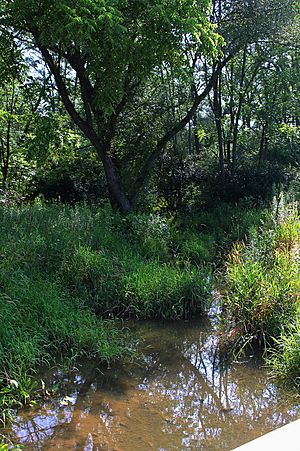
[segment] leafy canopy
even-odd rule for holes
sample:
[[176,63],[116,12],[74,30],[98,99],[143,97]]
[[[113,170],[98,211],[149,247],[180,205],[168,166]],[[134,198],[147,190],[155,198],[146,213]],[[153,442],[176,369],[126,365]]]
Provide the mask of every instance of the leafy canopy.
[[163,62],[181,63],[187,50],[183,44],[183,39],[188,36],[189,45],[197,46],[202,53],[214,53],[219,39],[207,17],[209,0],[79,0],[75,2],[71,0],[15,0],[2,2],[2,21],[16,30],[33,34],[38,43],[63,58],[66,53],[80,53],[90,78],[96,86],[99,94],[95,100],[100,108],[112,112],[122,97],[126,80],[133,80],[137,83],[144,80],[151,72]]

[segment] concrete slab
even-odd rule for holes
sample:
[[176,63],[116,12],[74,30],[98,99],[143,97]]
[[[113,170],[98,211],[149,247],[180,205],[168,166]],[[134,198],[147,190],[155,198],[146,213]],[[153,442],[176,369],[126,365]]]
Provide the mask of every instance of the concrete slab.
[[234,451],[300,451],[300,419],[269,433],[235,449]]

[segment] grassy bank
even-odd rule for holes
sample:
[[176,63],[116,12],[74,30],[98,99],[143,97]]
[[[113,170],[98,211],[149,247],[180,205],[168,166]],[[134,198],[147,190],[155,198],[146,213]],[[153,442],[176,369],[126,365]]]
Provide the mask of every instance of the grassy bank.
[[1,233],[0,238],[0,323],[0,404],[1,418],[4,423],[13,406],[26,404],[36,388],[31,376],[40,364],[53,362],[53,354],[71,352],[74,358],[84,353],[98,354],[99,359],[109,360],[122,356],[126,348],[126,339],[114,326],[113,319],[123,317],[176,319],[204,313],[209,304],[212,285],[212,276],[216,262],[234,240],[242,237],[251,224],[258,224],[262,213],[223,205],[211,212],[202,212],[189,217],[167,219],[157,215],[135,214],[124,216],[112,213],[109,209],[90,206],[35,205],[1,207],[0,212]]
[[179,318],[189,313],[197,313],[203,311],[209,290],[209,270],[202,266],[196,266],[176,248],[176,259],[173,250],[176,233],[166,220],[157,216],[132,215],[125,218],[107,210],[84,206],[73,208],[65,206],[42,206],[11,208],[1,212],[3,263],[13,271],[20,270],[31,277],[47,277],[47,281],[52,280],[65,289],[72,299],[80,299],[81,306],[91,309],[101,316],[110,317],[123,316],[142,318]]
[[292,384],[299,385],[300,367],[300,342],[299,338],[300,324],[299,298],[300,292],[299,251],[300,247],[300,220],[297,205],[293,203],[286,204],[284,198],[274,201],[273,212],[270,218],[259,227],[252,230],[248,241],[235,244],[227,262],[225,281],[226,285],[223,308],[225,315],[224,325],[230,345],[236,354],[250,349],[257,348],[265,351],[265,357],[278,376]]
[[139,318],[176,318],[204,310],[210,290],[210,269],[193,266],[191,261],[175,260],[172,245],[175,241],[175,233],[165,220],[152,216],[133,216],[125,218],[113,214],[108,210],[82,206],[78,207],[34,205],[18,207],[2,207],[0,211],[1,232],[0,237],[0,370],[0,421],[5,422],[9,416],[12,407],[26,404],[37,386],[31,381],[34,370],[41,364],[53,363],[53,354],[64,353],[77,357],[84,353],[97,354],[101,360],[109,360],[122,356],[126,347],[122,333],[117,330],[110,318],[117,316],[131,316]]

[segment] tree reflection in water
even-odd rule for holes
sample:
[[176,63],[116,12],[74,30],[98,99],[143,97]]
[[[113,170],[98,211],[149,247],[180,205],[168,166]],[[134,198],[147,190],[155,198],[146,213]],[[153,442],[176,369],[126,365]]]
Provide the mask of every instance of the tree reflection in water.
[[[126,450],[135,451],[151,449],[170,450],[181,449],[228,450],[291,421],[299,416],[299,409],[295,400],[285,401],[286,394],[268,379],[267,373],[253,361],[246,364],[237,364],[221,369],[218,363],[217,340],[208,321],[200,322],[158,323],[143,323],[135,326],[142,339],[140,346],[143,358],[137,363],[118,365],[110,369],[95,370],[95,362],[82,365],[80,374],[65,379],[63,394],[34,409],[20,412],[11,434],[32,449],[44,449]],[[62,376],[56,374],[52,379],[52,383]],[[67,403],[63,399],[69,395]]]

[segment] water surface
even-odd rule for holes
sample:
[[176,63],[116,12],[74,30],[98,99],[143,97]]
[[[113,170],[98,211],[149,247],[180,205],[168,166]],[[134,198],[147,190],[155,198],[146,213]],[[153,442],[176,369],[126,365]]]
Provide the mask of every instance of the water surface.
[[59,393],[39,406],[21,410],[11,432],[15,440],[24,444],[26,450],[110,450],[127,451],[164,450],[229,450],[300,417],[300,410],[297,402],[276,386],[267,373],[254,359],[244,363],[236,363],[227,368],[219,369],[216,338],[209,320],[190,321],[158,323],[148,322],[132,325],[140,338],[140,358],[122,364],[118,363],[110,368],[98,366],[95,361],[84,364],[76,371],[64,376],[60,370],[46,375],[48,385],[55,387],[58,380],[63,382]]

